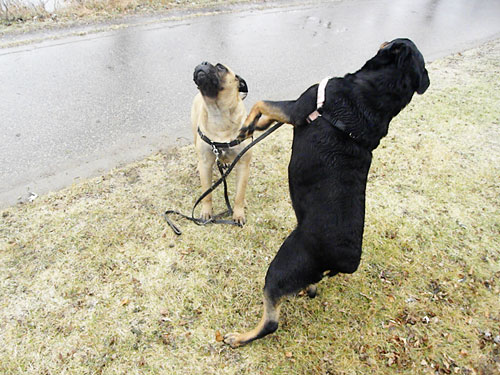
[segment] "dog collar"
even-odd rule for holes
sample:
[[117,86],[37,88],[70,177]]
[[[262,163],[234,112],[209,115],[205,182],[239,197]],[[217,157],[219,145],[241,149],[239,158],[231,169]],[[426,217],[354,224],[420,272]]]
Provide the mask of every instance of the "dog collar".
[[204,135],[199,127],[198,127],[197,131],[203,141],[204,141],[211,146],[216,149],[224,149],[233,147],[238,145],[243,141],[241,140],[234,140],[230,142],[214,142],[208,138],[205,134]]

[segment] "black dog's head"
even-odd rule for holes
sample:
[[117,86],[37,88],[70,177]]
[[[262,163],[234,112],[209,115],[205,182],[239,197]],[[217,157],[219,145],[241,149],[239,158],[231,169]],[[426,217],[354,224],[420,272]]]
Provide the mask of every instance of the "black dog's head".
[[427,90],[430,84],[429,76],[425,66],[424,58],[413,42],[408,39],[396,39],[390,42],[386,42],[382,44],[374,57],[367,61],[361,69],[355,73],[346,75],[346,81],[351,83],[352,92],[351,97],[357,101],[357,106],[371,125],[362,129],[349,129],[353,134],[363,133],[364,142],[371,150],[377,147],[381,138],[387,134],[389,123],[411,100],[415,93],[422,94]]
[[218,63],[215,66],[207,62],[203,62],[195,68],[193,79],[198,88],[203,96],[210,99],[227,98],[227,99],[239,96],[240,91],[245,97],[248,90],[247,84],[244,79],[235,74],[225,65]]
[[365,64],[365,68],[379,70],[386,68],[395,68],[396,71],[402,74],[403,81],[400,83],[405,84],[405,79],[408,79],[411,85],[411,89],[419,94],[423,94],[429,86],[430,82],[428,73],[425,67],[424,58],[416,46],[410,39],[396,39],[390,42],[386,42],[382,44],[376,56],[370,60]]

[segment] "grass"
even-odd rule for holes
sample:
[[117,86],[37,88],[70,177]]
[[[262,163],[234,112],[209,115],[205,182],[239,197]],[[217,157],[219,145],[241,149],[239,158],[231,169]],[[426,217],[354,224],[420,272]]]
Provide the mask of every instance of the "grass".
[[49,0],[41,0],[30,5],[28,0],[0,0],[0,35],[15,31],[23,32],[34,29],[68,26],[77,23],[103,21],[118,18],[122,18],[129,15],[175,10],[190,10],[209,7],[225,6],[240,3],[260,3],[262,0],[75,0],[59,1],[57,8],[47,10],[46,4]]
[[[367,189],[367,205],[363,261],[354,275],[342,275],[320,282],[318,298],[290,297],[283,305],[280,329],[274,335],[234,351],[216,340],[219,333],[252,328],[260,318],[263,281],[268,264],[295,223],[288,196],[287,173],[292,129],[283,127],[255,149],[248,195],[247,225],[243,229],[227,226],[200,227],[179,219],[184,234],[176,238],[160,216],[167,207],[188,212],[200,191],[192,145],[161,153],[112,172],[0,212],[0,373],[8,374],[492,374],[499,372],[500,310],[500,180],[500,40],[428,65],[432,85],[393,121],[388,135],[375,152]],[[224,208],[221,190],[216,194],[215,207]]]

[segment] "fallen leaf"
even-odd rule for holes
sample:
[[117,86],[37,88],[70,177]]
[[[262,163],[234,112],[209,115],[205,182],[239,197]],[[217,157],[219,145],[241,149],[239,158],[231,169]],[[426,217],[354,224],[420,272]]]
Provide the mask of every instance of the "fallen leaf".
[[123,306],[124,306],[130,303],[130,300],[129,299],[125,297],[125,298],[122,299],[120,303],[122,307]]
[[293,353],[288,351],[288,352],[285,353],[285,356],[288,358],[292,358],[293,357]]
[[161,340],[163,344],[168,345],[171,341],[170,335],[168,333],[164,333],[166,334],[161,335]]
[[216,342],[222,342],[224,339],[220,332],[221,331],[216,331],[215,336]]

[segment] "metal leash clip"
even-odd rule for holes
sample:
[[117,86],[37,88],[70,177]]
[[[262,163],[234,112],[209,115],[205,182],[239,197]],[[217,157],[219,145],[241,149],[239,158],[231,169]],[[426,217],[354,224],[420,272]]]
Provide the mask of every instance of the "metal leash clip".
[[212,145],[212,151],[214,154],[216,158],[217,163],[219,159],[220,152],[216,146],[214,145]]

